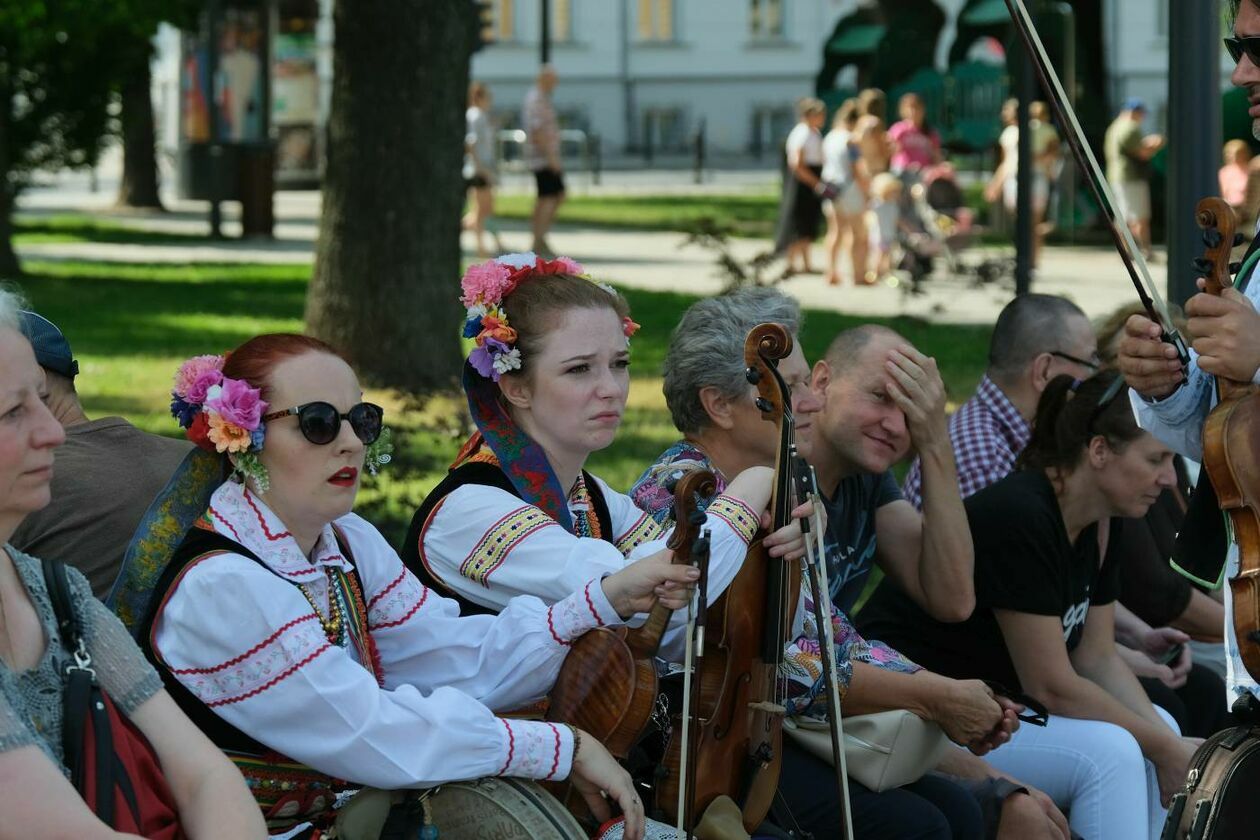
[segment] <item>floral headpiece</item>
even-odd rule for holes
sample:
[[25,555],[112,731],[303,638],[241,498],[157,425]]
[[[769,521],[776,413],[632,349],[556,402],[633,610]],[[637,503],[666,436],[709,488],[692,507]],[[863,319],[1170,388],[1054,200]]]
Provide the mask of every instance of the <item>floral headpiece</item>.
[[[509,325],[502,302],[527,277],[539,275],[569,274],[587,279],[615,296],[615,290],[606,284],[592,279],[580,264],[565,256],[547,261],[531,252],[505,255],[468,268],[461,281],[462,294],[460,299],[467,311],[463,337],[474,339],[476,347],[469,355],[468,362],[481,376],[498,383],[501,375],[521,367],[521,354],[516,346],[517,332]],[[623,319],[623,333],[629,339],[640,327],[628,317]]]
[[243,381],[223,376],[224,355],[201,355],[184,362],[177,371],[172,392],[171,413],[179,422],[189,440],[206,451],[229,454],[236,471],[255,480],[260,490],[265,492],[269,483],[265,467],[258,461],[256,454],[262,450],[265,436],[262,416],[269,405],[261,397],[260,390]]

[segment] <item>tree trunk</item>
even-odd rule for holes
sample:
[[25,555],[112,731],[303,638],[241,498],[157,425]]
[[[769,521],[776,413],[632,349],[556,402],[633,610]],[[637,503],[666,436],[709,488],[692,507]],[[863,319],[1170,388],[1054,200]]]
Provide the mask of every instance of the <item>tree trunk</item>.
[[137,63],[136,72],[128,76],[121,86],[121,122],[123,149],[123,172],[116,203],[120,206],[164,210],[159,194],[159,180],[156,150],[156,128],[151,93],[151,69],[148,55],[149,47],[146,41],[142,46],[144,60]]
[[340,0],[334,10],[334,69],[323,202],[314,273],[307,298],[306,321],[309,331],[343,351],[366,382],[418,393],[456,384],[462,360],[458,337],[462,313],[458,305],[460,266],[459,233],[463,199],[462,166],[465,99],[475,27],[475,6],[466,0]]

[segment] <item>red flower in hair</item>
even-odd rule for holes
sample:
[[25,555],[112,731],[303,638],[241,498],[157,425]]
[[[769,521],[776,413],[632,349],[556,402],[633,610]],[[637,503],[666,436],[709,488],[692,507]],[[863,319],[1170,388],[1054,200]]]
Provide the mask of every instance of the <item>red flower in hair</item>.
[[206,451],[214,452],[218,451],[215,445],[209,438],[209,418],[205,411],[198,411],[186,433],[187,439]]

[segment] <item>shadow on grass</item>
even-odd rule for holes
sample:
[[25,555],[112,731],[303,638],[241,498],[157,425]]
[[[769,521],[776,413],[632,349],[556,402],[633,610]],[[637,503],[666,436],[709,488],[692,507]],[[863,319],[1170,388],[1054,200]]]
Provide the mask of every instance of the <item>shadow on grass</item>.
[[14,221],[14,245],[45,243],[89,242],[98,243],[152,245],[205,244],[212,241],[209,236],[141,229],[127,225],[100,221],[85,216],[61,215],[33,217],[19,217]]

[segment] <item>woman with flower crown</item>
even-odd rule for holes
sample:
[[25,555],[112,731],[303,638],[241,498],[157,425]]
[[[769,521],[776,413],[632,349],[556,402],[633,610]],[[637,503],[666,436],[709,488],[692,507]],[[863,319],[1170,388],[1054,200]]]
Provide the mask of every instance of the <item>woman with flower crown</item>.
[[155,588],[139,635],[180,705],[240,767],[273,828],[285,830],[306,819],[321,828],[331,822],[334,796],[344,788],[366,786],[395,791],[493,775],[572,780],[600,817],[609,811],[603,793],[626,814],[626,837],[642,837],[643,811],[628,777],[596,740],[561,725],[499,717],[492,709],[518,709],[548,692],[572,639],[598,625],[615,624],[657,602],[681,606],[690,587],[691,571],[653,559],[607,577],[589,575],[549,608],[536,598],[516,598],[497,616],[460,617],[457,605],[418,583],[376,529],[351,512],[364,466],[371,472],[385,460],[382,408],[363,401],[355,373],[328,345],[303,335],[266,335],[249,340],[226,358],[201,356],[187,362],[176,377],[172,410],[197,445],[225,456],[235,475],[215,490],[203,515],[187,533]]
[[[456,597],[469,610],[497,612],[523,593],[554,603],[591,575],[611,574],[644,557],[667,558],[666,532],[627,497],[583,469],[587,456],[611,444],[624,413],[629,387],[629,339],[639,327],[629,317],[627,304],[615,290],[584,275],[582,267],[568,257],[547,261],[530,254],[504,256],[469,268],[462,283],[462,303],[468,308],[464,334],[476,342],[464,369],[463,384],[477,430],[460,451],[450,473],[417,511],[400,555],[418,577]],[[712,534],[708,586],[711,599],[721,594],[737,573],[771,496],[771,469],[755,466],[735,477],[707,510]],[[800,556],[804,550],[796,524],[766,538],[773,557]],[[679,611],[662,641],[662,657],[681,653],[685,615]]]

